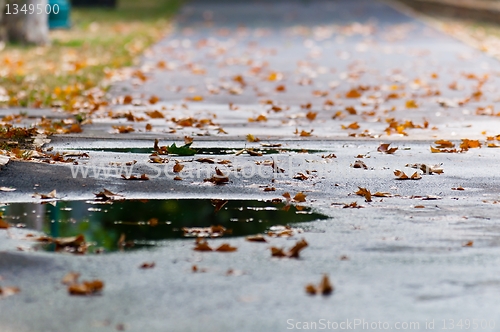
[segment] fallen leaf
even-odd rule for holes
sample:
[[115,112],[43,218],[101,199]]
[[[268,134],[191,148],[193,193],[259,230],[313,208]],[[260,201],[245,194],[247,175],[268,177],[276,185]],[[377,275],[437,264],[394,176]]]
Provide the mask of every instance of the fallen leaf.
[[345,94],[346,98],[348,98],[352,99],[361,97],[361,93],[357,90],[355,89],[351,89],[350,91]]
[[473,241],[468,241],[461,246],[465,247],[472,247],[474,243]]
[[398,150],[398,148],[389,148],[389,147],[391,143],[382,143],[377,149],[378,152],[380,152],[388,154],[392,154]]
[[351,129],[355,130],[360,128],[359,124],[356,122],[354,122],[346,126],[345,125],[341,125],[341,128],[345,130],[347,129]]
[[17,294],[20,292],[20,288],[16,287],[0,287],[0,298],[3,298]]
[[221,245],[214,251],[223,252],[233,252],[237,250],[237,248],[235,247],[233,247],[229,244],[225,243]]
[[288,251],[287,256],[293,258],[299,258],[299,254],[304,248],[308,246],[308,244],[305,239],[301,239],[303,240],[296,241],[298,242]]
[[174,173],[178,173],[182,171],[184,167],[185,166],[179,163],[176,163],[173,167],[173,171]]
[[220,185],[225,184],[229,182],[229,177],[222,172],[218,167],[215,167],[216,174],[214,175],[210,178],[204,179],[205,182],[211,182],[217,185]]
[[0,187],[0,191],[7,192],[11,192],[16,190],[16,188],[8,187]]
[[155,262],[145,262],[143,263],[138,267],[142,269],[147,269],[154,268],[155,266]]
[[362,161],[360,160],[356,160],[351,166],[351,167],[356,168],[361,168],[367,170],[368,168],[366,164]]
[[141,180],[139,181],[145,180],[149,180],[149,177],[145,174],[139,175],[141,176],[132,175],[127,178],[123,173],[121,176],[121,177],[126,180]]
[[193,250],[198,251],[213,251],[213,249],[209,246],[207,241],[200,238],[197,238],[196,241],[195,246],[193,249]]
[[124,199],[124,198],[122,195],[118,194],[116,194],[106,189],[102,189],[104,190],[96,194],[93,194],[97,197],[95,198],[99,198],[103,201],[113,200]]
[[61,283],[65,285],[71,285],[77,283],[80,276],[80,273],[74,272],[69,272],[62,278]]
[[318,286],[313,285],[315,284],[310,284],[306,285],[305,289],[307,294],[312,295],[320,294],[323,295],[330,295],[334,290],[334,288],[329,279],[328,275],[324,274]]
[[406,105],[405,103],[406,108],[410,109],[413,108],[417,108],[419,107],[417,103],[416,104],[415,100],[410,100],[406,101]]
[[307,195],[303,194],[305,193],[300,192],[298,193],[294,196],[293,200],[297,202],[304,202],[306,201],[306,197]]
[[260,140],[260,139],[251,134],[248,134],[246,137],[247,141],[250,142],[259,142]]
[[371,193],[368,189],[361,187],[357,187],[360,189],[354,193],[357,195],[366,197],[365,198],[366,203],[367,202],[371,202]]
[[4,220],[0,218],[0,229],[8,229],[10,226],[11,225]]
[[461,186],[457,187],[451,188],[453,190],[462,191],[466,190]]
[[101,292],[104,287],[104,283],[100,280],[95,279],[97,280],[87,281],[83,281],[82,283],[69,285],[68,288],[68,292],[72,295],[92,295]]
[[268,242],[262,234],[256,234],[258,235],[248,236],[247,235],[246,240],[252,242]]

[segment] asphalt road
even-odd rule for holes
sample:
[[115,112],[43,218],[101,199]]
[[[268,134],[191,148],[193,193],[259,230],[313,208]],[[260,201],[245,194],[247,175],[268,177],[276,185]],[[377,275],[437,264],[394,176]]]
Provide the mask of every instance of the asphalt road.
[[[175,30],[143,56],[139,74],[115,82],[110,94],[112,113],[97,113],[83,133],[52,137],[53,151],[86,151],[90,157],[79,160],[80,167],[136,160],[134,174],[149,174],[150,181],[123,181],[120,176],[73,178],[70,165],[11,162],[0,170],[0,186],[16,187],[16,192],[0,192],[0,202],[40,202],[32,193],[56,191],[62,200],[91,199],[104,188],[131,198],[274,199],[287,192],[307,194],[305,204],[330,218],[303,225],[305,232],[290,239],[274,238],[267,243],[249,242],[242,238],[216,239],[213,243],[228,242],[239,249],[233,253],[195,252],[192,240],[168,241],[154,250],[79,256],[18,250],[18,246],[29,247],[30,241],[20,239],[30,230],[0,230],[0,286],[19,286],[21,293],[0,300],[0,331],[7,331],[193,331],[281,331],[309,327],[356,330],[429,330],[462,329],[482,331],[499,331],[500,251],[498,149],[486,147],[486,137],[499,135],[498,117],[482,115],[498,104],[499,62],[378,1],[193,1],[185,5],[177,17]],[[218,187],[202,180],[214,171],[214,165],[192,161],[198,157],[168,157],[167,171],[178,161],[185,165],[180,181],[173,181],[174,174],[158,173],[149,162],[149,153],[125,153],[120,148],[152,148],[155,137],[160,139],[160,145],[182,144],[185,136],[192,136],[196,149],[224,149],[263,148],[260,143],[277,144],[285,151],[273,157],[230,153],[212,158],[231,162],[218,166],[229,175],[230,183]],[[84,279],[100,278],[106,284],[101,296],[71,297],[59,280],[69,271],[79,271]],[[431,153],[430,146],[438,139],[450,140],[458,146],[463,138],[479,140],[483,146],[459,153]],[[421,180],[396,180],[393,171],[416,172],[406,164],[441,165],[444,174],[423,175]],[[309,243],[299,259],[272,259],[269,246],[291,247],[301,237]],[[323,273],[327,273],[336,290],[329,296],[307,296],[304,285],[319,282]],[[393,194],[369,202],[354,193],[359,187]],[[393,155],[376,151],[382,142],[399,148]],[[135,131],[121,135],[113,131],[112,125],[134,126]],[[286,172],[274,175],[269,164],[273,160]],[[147,270],[137,268],[145,261],[155,261],[156,267]],[[130,113],[147,121],[128,121],[125,115]],[[149,118],[147,113],[157,109],[164,117]],[[356,160],[362,160],[368,169],[352,167]],[[208,270],[203,273],[192,273],[193,264]],[[124,96],[131,96],[135,105],[122,103]],[[247,134],[260,138],[260,142],[247,142]],[[364,208],[342,208],[353,201]],[[274,186],[277,191],[263,192],[263,186]],[[157,96],[159,101],[151,106],[150,96]],[[59,117],[58,113],[48,112],[47,117]],[[313,153],[297,153],[304,148]],[[306,178],[293,178],[301,172]],[[333,153],[337,158],[322,158]]]

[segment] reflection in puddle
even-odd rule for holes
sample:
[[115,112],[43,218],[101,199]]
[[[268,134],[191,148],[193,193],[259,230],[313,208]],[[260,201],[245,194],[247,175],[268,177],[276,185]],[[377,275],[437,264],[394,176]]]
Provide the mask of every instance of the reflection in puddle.
[[[79,148],[77,149],[66,149],[69,150],[87,152],[91,151],[104,152],[125,153],[146,154],[150,154],[155,152],[154,148],[87,148],[83,149]],[[289,152],[298,153],[321,153],[326,151],[320,150],[292,149],[284,148],[256,148],[252,150],[257,153],[261,153],[264,155],[268,154],[291,153]],[[196,154],[209,155],[233,155],[237,153],[243,149],[236,148],[193,148],[196,150]]]
[[[289,225],[293,223],[312,221],[327,217],[313,212],[308,208],[261,201],[252,201],[234,200],[226,201],[187,199],[185,200],[133,200],[115,201],[111,204],[97,204],[91,201],[58,201],[55,206],[49,204],[15,203],[2,207],[4,219],[12,224],[25,224],[27,228],[33,229],[54,237],[68,237],[83,234],[87,242],[94,244],[88,252],[97,250],[118,251],[120,238],[124,233],[127,249],[161,245],[164,240],[182,238],[186,235],[182,228],[221,226],[226,229],[222,236],[242,236],[267,232],[272,225]],[[55,250],[49,245],[44,245],[44,250]]]

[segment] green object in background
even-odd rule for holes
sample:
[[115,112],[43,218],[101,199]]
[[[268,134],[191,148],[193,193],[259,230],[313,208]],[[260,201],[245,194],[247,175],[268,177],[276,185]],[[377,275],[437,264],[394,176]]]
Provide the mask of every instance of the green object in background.
[[71,6],[68,0],[49,0],[48,3],[51,8],[51,12],[50,12],[48,21],[49,25],[49,29],[62,29],[71,27],[70,20],[70,14]]

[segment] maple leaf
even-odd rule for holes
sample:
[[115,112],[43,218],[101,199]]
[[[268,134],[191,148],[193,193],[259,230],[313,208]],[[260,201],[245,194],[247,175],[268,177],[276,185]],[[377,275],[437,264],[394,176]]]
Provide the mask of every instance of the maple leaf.
[[317,112],[313,112],[309,111],[306,115],[306,118],[311,121],[315,120],[318,113]]

